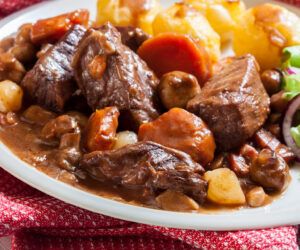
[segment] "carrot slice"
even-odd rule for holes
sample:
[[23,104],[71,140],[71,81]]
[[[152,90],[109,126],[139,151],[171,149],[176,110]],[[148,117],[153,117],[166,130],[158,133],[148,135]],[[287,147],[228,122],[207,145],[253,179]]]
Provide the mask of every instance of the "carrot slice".
[[116,140],[116,131],[118,126],[118,122],[119,112],[117,107],[108,107],[101,110],[97,110],[91,115],[89,119],[85,130],[84,139],[85,148],[90,152],[100,150],[108,150],[112,148]]
[[198,79],[200,85],[203,86],[204,84],[211,75],[212,71],[212,65],[209,56],[204,47],[201,46],[190,37],[186,35],[174,33],[165,33],[157,35],[157,36],[146,41],[141,45],[137,52],[141,58],[145,60],[148,65],[156,74],[159,77],[166,73],[177,70],[189,73],[195,75]]
[[78,10],[51,18],[38,20],[31,28],[31,38],[32,42],[38,44],[55,42],[61,38],[73,25],[78,24],[82,25],[87,27],[89,22],[89,11],[84,9],[78,9]]

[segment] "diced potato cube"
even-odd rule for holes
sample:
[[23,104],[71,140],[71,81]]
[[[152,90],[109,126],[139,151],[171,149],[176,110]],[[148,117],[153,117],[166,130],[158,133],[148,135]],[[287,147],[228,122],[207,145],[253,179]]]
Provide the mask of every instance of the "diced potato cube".
[[0,112],[6,113],[10,111],[19,111],[22,106],[23,91],[21,87],[17,84],[9,80],[5,80],[5,81],[0,82]]
[[190,35],[202,46],[206,49],[211,58],[213,62],[217,61],[220,56],[220,38],[218,34],[214,31],[205,17],[198,11],[192,7],[183,3],[178,3],[163,11],[159,13],[156,17],[153,22],[153,31],[155,36],[161,33],[172,32]]
[[129,131],[123,131],[118,133],[117,133],[116,137],[117,137],[116,141],[112,149],[114,149],[112,150],[118,149],[127,145],[136,143],[138,141],[137,134],[133,132]]
[[126,26],[128,25],[132,25],[133,21],[133,16],[129,7],[125,6],[122,6],[121,2],[123,1],[119,0],[98,0],[97,7],[97,18],[96,20],[97,24],[103,24],[108,21],[115,25],[122,25]]
[[234,172],[227,168],[220,168],[212,171],[208,171],[204,174],[204,178],[208,181],[208,189],[207,196],[208,200],[218,204],[225,205],[241,205],[245,204],[246,200],[238,179]]
[[232,38],[233,32],[241,15],[245,12],[246,8],[244,2],[240,0],[233,1],[229,0],[186,0],[187,3],[192,5],[195,8],[203,13],[206,17],[215,31],[220,35],[222,42],[225,42]]
[[153,35],[153,30],[152,25],[153,21],[158,13],[161,11],[162,11],[162,7],[160,5],[158,0],[154,0],[153,2],[152,0],[152,8],[148,11],[139,15],[138,18],[137,26],[146,32],[151,35]]
[[282,49],[286,47],[300,44],[300,20],[298,16],[279,6],[271,4],[263,4],[250,9],[243,14],[234,33],[233,49],[237,56],[240,56],[249,53],[255,56],[262,70],[273,68],[281,66]]
[[153,0],[147,1],[141,0],[137,1],[127,0],[98,0],[97,11],[97,17],[96,24],[103,24],[108,21],[115,25],[127,26],[130,25],[136,26],[142,29],[147,33],[152,34],[152,23],[155,17],[162,9],[160,5],[158,0]]
[[180,192],[177,192],[172,190],[168,190],[156,197],[156,201],[162,209],[166,210],[177,211],[188,211],[200,209],[198,203],[191,198],[184,194]]

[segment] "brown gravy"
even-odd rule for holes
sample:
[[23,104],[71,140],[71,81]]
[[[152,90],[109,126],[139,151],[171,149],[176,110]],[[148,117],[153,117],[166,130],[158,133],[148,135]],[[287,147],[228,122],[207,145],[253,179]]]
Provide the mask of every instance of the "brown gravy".
[[[121,186],[111,184],[111,182],[102,182],[95,180],[87,175],[82,171],[71,173],[59,167],[55,157],[55,147],[52,145],[46,145],[39,137],[42,126],[30,124],[24,121],[19,121],[13,125],[0,125],[0,140],[17,156],[22,160],[51,177],[84,191],[106,198],[134,205],[159,209],[155,201],[155,197],[151,196],[144,197],[141,193],[141,191],[129,189]],[[245,206],[231,207],[224,207],[207,202],[197,210],[192,212],[201,213],[228,212],[242,208]],[[273,196],[268,202],[269,204],[278,194]],[[84,178],[79,178],[76,176],[84,176]]]

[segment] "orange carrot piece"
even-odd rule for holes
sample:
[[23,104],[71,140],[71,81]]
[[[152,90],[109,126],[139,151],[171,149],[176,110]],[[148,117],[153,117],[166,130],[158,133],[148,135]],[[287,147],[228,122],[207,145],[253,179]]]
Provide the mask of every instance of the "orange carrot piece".
[[179,108],[173,108],[162,115],[152,122],[144,124],[139,127],[138,137],[139,141],[153,141],[165,146],[177,149],[187,153],[196,161],[205,166],[213,160],[216,147],[213,135],[212,133],[202,119],[183,109]]
[[113,146],[116,140],[116,131],[118,126],[118,122],[119,112],[117,107],[108,107],[101,110],[96,110],[90,117],[87,124],[84,135],[84,140],[85,148],[90,152],[100,150],[110,150]]
[[84,9],[78,9],[78,10],[51,18],[38,20],[31,28],[31,38],[32,42],[38,44],[55,42],[61,38],[73,25],[78,24],[82,25],[87,27],[89,22],[89,11]]
[[141,58],[145,60],[148,65],[156,74],[159,77],[166,73],[177,70],[192,74],[197,77],[200,85],[203,86],[204,84],[211,75],[212,71],[212,65],[209,56],[204,47],[201,46],[190,37],[186,35],[174,33],[163,33],[144,42],[140,47],[137,52]]

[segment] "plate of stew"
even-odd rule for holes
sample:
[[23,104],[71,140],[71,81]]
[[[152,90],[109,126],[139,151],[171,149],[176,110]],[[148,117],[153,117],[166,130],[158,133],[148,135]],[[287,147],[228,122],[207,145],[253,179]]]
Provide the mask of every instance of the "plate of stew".
[[300,223],[300,166],[300,128],[299,124],[300,88],[300,12],[297,8],[273,1],[186,0],[182,2],[147,0],[103,0],[95,1],[63,0],[42,3],[8,17],[0,22],[0,164],[5,170],[26,183],[61,200],[88,210],[117,218],[154,225],[188,229],[225,230],[260,228]]

